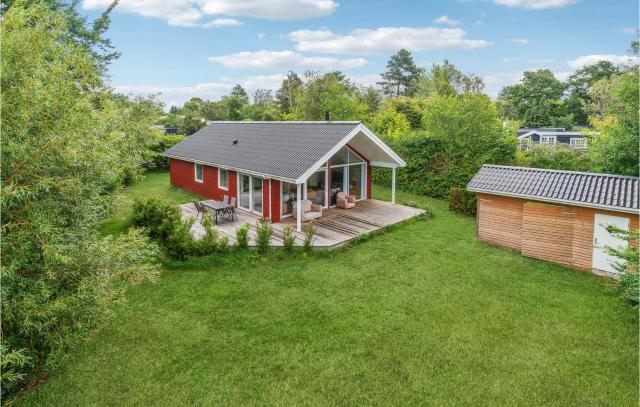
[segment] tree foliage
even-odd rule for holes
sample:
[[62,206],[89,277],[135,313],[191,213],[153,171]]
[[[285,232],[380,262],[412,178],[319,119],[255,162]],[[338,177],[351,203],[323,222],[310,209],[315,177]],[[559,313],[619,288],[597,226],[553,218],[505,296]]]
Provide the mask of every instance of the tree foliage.
[[96,228],[112,206],[112,194],[122,183],[138,174],[140,161],[146,157],[151,143],[154,102],[147,100],[132,101],[112,95],[102,84],[101,60],[83,46],[70,39],[68,13],[51,10],[46,4],[35,2],[27,6],[17,1],[7,11],[0,22],[3,38],[0,70],[2,122],[1,199],[2,223],[1,295],[3,307],[2,342],[8,355],[23,355],[2,370],[13,371],[13,382],[2,382],[2,393],[15,391],[25,380],[56,363],[65,352],[76,346],[108,316],[111,305],[122,297],[123,281],[135,282],[155,277],[157,270],[154,260],[158,249],[136,230],[117,238],[101,237]]
[[640,130],[639,121],[640,109],[638,99],[638,91],[640,84],[640,80],[637,67],[631,67],[624,72],[609,79],[603,79],[596,83],[593,88],[603,91],[599,98],[608,102],[602,105],[599,114],[591,117],[591,123],[599,135],[591,138],[589,150],[593,171],[638,176],[639,172],[639,158],[638,147],[640,143]]
[[524,126],[531,127],[557,126],[571,128],[572,122],[572,117],[568,111],[562,99],[566,86],[554,76],[552,72],[547,69],[543,69],[536,71],[528,71],[524,73],[521,83],[503,88],[498,96],[503,103],[503,109],[505,116],[509,119],[522,121]]
[[410,52],[405,49],[401,49],[387,61],[387,70],[381,74],[383,80],[379,83],[382,87],[385,94],[389,96],[413,96],[416,92],[420,76],[423,70],[416,65]]

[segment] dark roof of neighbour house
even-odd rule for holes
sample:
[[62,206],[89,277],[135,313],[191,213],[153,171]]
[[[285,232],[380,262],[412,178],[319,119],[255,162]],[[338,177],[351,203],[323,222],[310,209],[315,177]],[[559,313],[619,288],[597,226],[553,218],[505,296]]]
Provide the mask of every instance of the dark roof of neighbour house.
[[639,177],[628,176],[532,168],[490,165],[484,165],[467,186],[470,191],[501,195],[580,206],[599,208],[627,212],[638,213],[639,205]]
[[262,174],[278,178],[296,180],[362,123],[356,121],[346,122],[333,121],[329,122],[214,122],[167,150],[164,155],[173,158],[179,158]]

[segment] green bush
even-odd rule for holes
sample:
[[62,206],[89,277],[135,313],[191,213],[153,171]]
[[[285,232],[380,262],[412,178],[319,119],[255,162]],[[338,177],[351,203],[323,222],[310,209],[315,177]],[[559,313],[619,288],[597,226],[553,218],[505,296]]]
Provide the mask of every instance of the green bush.
[[213,221],[211,213],[205,213],[201,222],[205,230],[204,236],[198,241],[199,255],[206,255],[213,254],[218,248],[218,240],[219,234],[217,229],[213,228]]
[[256,242],[260,253],[266,253],[270,247],[270,243],[273,233],[273,229],[271,225],[269,220],[263,218],[257,222],[256,229]]
[[305,228],[304,230],[305,238],[303,243],[303,247],[305,251],[306,252],[310,252],[312,247],[313,238],[316,232],[315,228],[313,225],[313,223],[309,223]]
[[477,211],[477,198],[475,193],[469,191],[464,188],[459,188],[455,187],[451,189],[449,200],[449,210],[456,212],[465,214],[471,216],[475,216]]
[[249,224],[246,224],[236,229],[236,248],[240,250],[245,250],[248,248],[249,238],[249,232],[250,228]]
[[607,251],[618,259],[614,267],[619,274],[619,282],[622,298],[634,304],[638,304],[640,300],[640,275],[639,271],[640,265],[640,249],[637,244],[640,242],[640,231],[636,230],[624,230],[610,225],[608,230],[612,235],[628,242],[627,246],[621,250],[610,247],[606,247]]
[[290,253],[293,249],[294,244],[296,237],[296,236],[292,231],[292,226],[288,225],[284,227],[283,232],[283,242],[284,250]]
[[221,253],[227,253],[229,250],[229,240],[228,236],[224,235],[219,240],[217,244],[217,251]]
[[149,148],[151,152],[151,157],[145,163],[145,168],[150,169],[168,169],[169,165],[169,159],[163,155],[166,150],[176,144],[185,139],[185,135],[169,134],[158,134],[152,141],[152,143]]
[[199,256],[213,253],[216,247],[217,233],[209,220],[207,228],[207,215],[203,219],[206,233],[202,240],[196,240],[191,232],[191,228],[194,222],[193,217],[183,221],[179,208],[159,198],[150,198],[148,199],[135,199],[133,211],[133,225],[143,227],[147,230],[150,237],[157,239],[164,249],[167,255],[173,258],[182,259],[192,256]]

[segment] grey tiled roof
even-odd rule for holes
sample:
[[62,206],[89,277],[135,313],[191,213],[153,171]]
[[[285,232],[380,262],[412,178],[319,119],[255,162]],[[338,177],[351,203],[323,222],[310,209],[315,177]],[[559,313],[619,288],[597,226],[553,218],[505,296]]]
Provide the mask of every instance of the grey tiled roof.
[[563,203],[580,206],[608,208],[614,210],[630,212],[638,212],[639,206],[639,178],[628,176],[531,168],[488,165],[484,165],[467,186],[470,191],[526,198],[537,200]]
[[280,178],[295,180],[301,176],[336,145],[358,126],[361,122],[214,122],[167,150],[164,155],[191,161],[198,161],[235,169],[258,173]]

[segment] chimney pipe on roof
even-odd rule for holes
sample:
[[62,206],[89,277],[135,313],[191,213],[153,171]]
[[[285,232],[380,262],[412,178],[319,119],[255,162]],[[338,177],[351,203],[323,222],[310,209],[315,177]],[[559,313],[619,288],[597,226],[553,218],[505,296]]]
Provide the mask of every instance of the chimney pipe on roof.
[[326,122],[330,121],[330,111],[326,110],[328,111],[325,111],[324,115],[325,119]]

